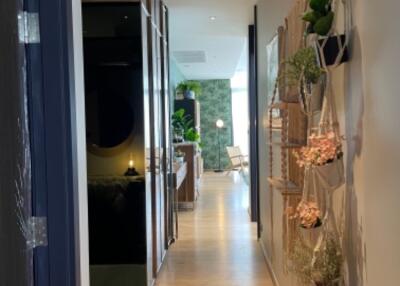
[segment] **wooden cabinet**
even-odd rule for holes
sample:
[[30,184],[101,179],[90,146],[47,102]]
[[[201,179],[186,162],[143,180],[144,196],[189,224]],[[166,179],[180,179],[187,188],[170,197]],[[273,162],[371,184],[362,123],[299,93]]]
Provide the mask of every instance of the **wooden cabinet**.
[[175,150],[179,150],[185,154],[185,161],[187,165],[187,174],[185,184],[183,189],[179,193],[179,197],[178,197],[180,209],[195,209],[195,204],[199,194],[199,177],[200,171],[199,164],[199,160],[201,160],[201,154],[198,152],[196,143],[180,143],[175,145]]

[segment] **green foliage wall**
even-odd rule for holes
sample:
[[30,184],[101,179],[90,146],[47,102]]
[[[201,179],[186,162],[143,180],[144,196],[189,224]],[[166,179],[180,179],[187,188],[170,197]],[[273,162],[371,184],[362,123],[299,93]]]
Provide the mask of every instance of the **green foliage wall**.
[[202,88],[202,94],[199,98],[200,105],[201,137],[204,162],[204,168],[209,170],[218,168],[218,141],[216,125],[216,121],[221,118],[224,122],[224,128],[220,129],[221,147],[221,165],[224,169],[229,167],[230,163],[226,150],[226,146],[230,146],[233,144],[232,107],[230,80],[206,80],[204,81],[200,81]]

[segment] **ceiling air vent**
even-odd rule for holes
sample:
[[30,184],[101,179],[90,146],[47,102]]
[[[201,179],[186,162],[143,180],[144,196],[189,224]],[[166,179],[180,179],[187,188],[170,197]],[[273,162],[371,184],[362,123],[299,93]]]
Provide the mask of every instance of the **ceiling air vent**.
[[183,64],[188,63],[186,64],[193,63],[205,63],[206,61],[206,56],[205,51],[174,51],[173,54],[174,57],[178,63],[182,63]]

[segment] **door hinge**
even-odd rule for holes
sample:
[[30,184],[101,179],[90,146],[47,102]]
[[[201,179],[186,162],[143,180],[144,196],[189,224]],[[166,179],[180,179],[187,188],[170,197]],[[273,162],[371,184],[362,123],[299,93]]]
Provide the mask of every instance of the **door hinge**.
[[30,249],[36,248],[40,246],[47,246],[48,244],[47,229],[47,218],[45,217],[30,217],[28,221],[29,227],[29,236],[27,240],[27,244]]
[[35,44],[40,43],[40,35],[39,18],[39,14],[37,13],[32,13],[24,11],[18,14],[18,26],[19,40],[21,44]]

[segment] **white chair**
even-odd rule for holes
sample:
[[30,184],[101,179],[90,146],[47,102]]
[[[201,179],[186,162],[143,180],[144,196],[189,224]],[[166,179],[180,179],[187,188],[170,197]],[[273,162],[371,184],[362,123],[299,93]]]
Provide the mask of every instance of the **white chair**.
[[246,167],[248,167],[249,163],[248,165],[247,155],[243,155],[241,151],[239,146],[227,146],[226,148],[231,164],[228,174],[232,171],[237,170],[244,172]]

